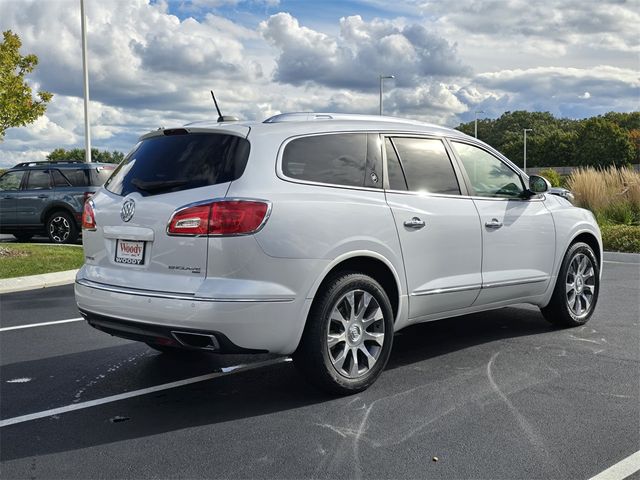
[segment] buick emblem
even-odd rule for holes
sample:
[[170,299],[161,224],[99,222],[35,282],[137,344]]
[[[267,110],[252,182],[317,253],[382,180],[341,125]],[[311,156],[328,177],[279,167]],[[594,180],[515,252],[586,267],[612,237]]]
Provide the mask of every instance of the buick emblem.
[[129,222],[132,218],[134,214],[135,210],[135,202],[131,199],[128,200],[123,203],[120,214],[121,218],[124,222]]

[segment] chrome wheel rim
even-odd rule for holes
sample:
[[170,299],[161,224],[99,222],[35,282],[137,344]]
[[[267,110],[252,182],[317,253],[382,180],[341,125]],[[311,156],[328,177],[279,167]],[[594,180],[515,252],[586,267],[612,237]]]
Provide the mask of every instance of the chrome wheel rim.
[[378,360],[383,348],[385,332],[384,317],[381,307],[375,298],[367,292],[359,289],[355,289],[348,292],[340,297],[334,305],[328,320],[326,343],[329,358],[334,368],[340,375],[352,379],[361,377],[371,370]]
[[68,239],[70,234],[71,229],[71,225],[65,217],[61,216],[56,216],[58,217],[53,218],[49,226],[49,233],[52,240],[58,243],[62,243]]
[[566,280],[566,297],[567,305],[571,312],[578,317],[582,317],[588,314],[592,307],[596,292],[596,282],[594,265],[589,257],[585,254],[579,253],[573,257],[568,268]]

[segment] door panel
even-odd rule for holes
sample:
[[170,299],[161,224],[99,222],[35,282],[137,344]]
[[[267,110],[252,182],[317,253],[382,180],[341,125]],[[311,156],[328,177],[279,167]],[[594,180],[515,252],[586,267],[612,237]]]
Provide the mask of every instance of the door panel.
[[16,213],[18,222],[22,225],[35,226],[42,224],[43,220],[41,216],[45,206],[53,199],[53,190],[51,186],[51,180],[48,170],[30,170],[28,176],[26,185],[17,195]]
[[17,224],[16,213],[16,199],[25,171],[11,171],[4,174],[0,179],[0,226],[13,225]]
[[385,138],[386,177],[389,189],[386,193],[387,201],[392,210],[401,245],[409,294],[409,319],[416,319],[432,314],[468,307],[475,301],[481,286],[481,269],[482,249],[480,224],[476,208],[471,198],[460,196],[460,189],[453,165],[442,141],[438,139],[402,137]]
[[[431,314],[463,308],[472,305],[478,295],[482,281],[481,272],[482,247],[480,226],[476,209],[471,198],[427,196],[387,192],[387,201],[392,210],[401,244],[409,293],[409,318],[417,318]],[[421,229],[404,225],[409,222],[415,217],[426,223]]]
[[496,200],[475,198],[474,201],[480,214],[483,237],[483,290],[476,303],[483,304],[540,294],[544,293],[550,280],[555,254],[555,227],[550,213],[540,199],[526,200]]
[[482,228],[483,252],[482,270],[483,288],[475,304],[486,304],[542,294],[549,284],[555,253],[555,227],[550,213],[544,204],[542,197],[532,197],[528,199],[520,173],[498,157],[481,146],[452,140],[451,145],[461,161],[472,189]]

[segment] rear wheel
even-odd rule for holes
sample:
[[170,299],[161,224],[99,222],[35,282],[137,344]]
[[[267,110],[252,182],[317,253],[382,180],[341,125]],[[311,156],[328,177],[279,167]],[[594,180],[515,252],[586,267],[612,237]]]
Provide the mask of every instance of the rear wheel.
[[341,273],[328,280],[314,302],[309,315],[301,343],[293,357],[295,365],[310,381],[326,391],[336,394],[352,394],[366,389],[379,377],[389,359],[393,338],[393,314],[388,296],[378,282],[366,275],[358,273]]
[[26,242],[30,241],[33,237],[35,235],[31,234],[27,234],[23,233],[15,234],[14,232],[13,236],[19,241],[17,242]]
[[591,247],[585,243],[579,242],[574,244],[568,249],[562,264],[551,301],[547,306],[541,309],[544,316],[547,320],[555,325],[563,327],[571,327],[583,325],[589,320],[596,306],[599,293],[599,264]]
[[49,239],[52,243],[64,244],[73,243],[77,240],[78,234],[78,229],[75,222],[69,213],[62,211],[57,211],[50,215],[47,221],[46,228]]

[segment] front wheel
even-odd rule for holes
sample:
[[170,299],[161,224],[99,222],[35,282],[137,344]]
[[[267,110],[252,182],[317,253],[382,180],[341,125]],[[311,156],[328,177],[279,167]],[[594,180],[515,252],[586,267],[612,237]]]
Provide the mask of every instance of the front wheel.
[[585,243],[579,242],[572,245],[568,250],[563,261],[556,283],[553,295],[549,304],[541,310],[544,316],[549,322],[561,327],[571,327],[583,325],[589,320],[595,308],[598,299],[600,274],[599,265],[592,248]]
[[312,383],[333,394],[353,394],[366,389],[379,377],[389,359],[393,338],[393,315],[391,305],[387,295],[378,282],[364,274],[348,272],[338,274],[327,280],[315,300],[309,314],[301,342],[293,357],[295,365]]

